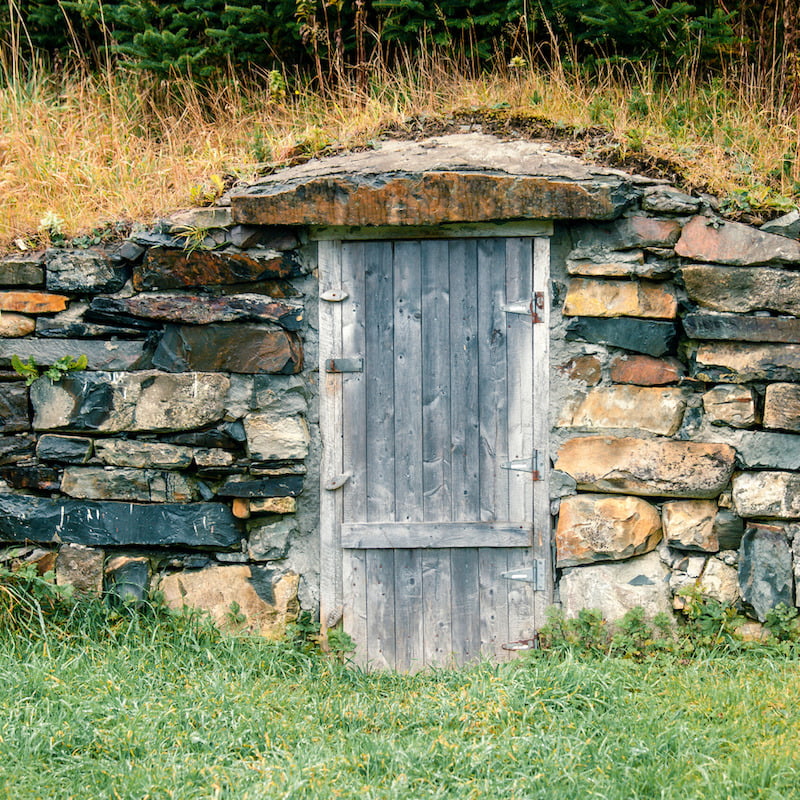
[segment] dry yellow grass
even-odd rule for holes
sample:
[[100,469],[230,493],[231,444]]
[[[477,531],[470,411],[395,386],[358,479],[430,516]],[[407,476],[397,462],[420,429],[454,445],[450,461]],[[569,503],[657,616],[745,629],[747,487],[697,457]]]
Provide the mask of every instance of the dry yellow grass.
[[46,76],[41,73],[0,90],[0,246],[34,233],[47,213],[63,219],[63,232],[70,236],[118,218],[144,222],[190,202],[191,190],[213,175],[230,175],[248,181],[269,163],[277,165],[324,149],[368,144],[388,127],[401,128],[410,117],[427,120],[432,130],[463,110],[483,113],[494,128],[506,124],[538,133],[552,129],[573,151],[637,168],[660,164],[687,185],[738,198],[741,204],[783,207],[800,193],[800,117],[763,101],[763,94],[739,75],[701,82],[688,71],[660,81],[645,69],[635,78],[612,72],[590,79],[566,73],[560,66],[546,70],[521,67],[472,76],[439,57],[428,57],[408,68],[373,70],[370,91],[366,96],[351,88],[321,94],[303,86],[289,88],[284,98],[270,97],[267,87],[230,78],[212,89],[201,90],[185,82],[160,83],[123,72],[99,75]]

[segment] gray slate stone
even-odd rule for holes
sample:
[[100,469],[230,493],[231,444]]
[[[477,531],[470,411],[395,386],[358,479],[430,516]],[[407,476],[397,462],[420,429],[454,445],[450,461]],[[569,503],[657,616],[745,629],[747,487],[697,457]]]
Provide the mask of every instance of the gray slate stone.
[[62,463],[70,463],[79,464],[84,463],[91,458],[93,449],[93,442],[90,438],[61,436],[53,434],[45,434],[40,437],[37,445],[36,452],[39,459],[45,461],[52,461]]
[[642,205],[645,210],[657,213],[676,214],[690,214],[696,212],[703,202],[698,198],[693,197],[669,186],[653,186],[645,188],[643,198]]
[[101,502],[70,500],[55,500],[37,497],[13,495],[0,495],[0,540],[48,543],[58,541],[97,546],[140,545],[236,548],[240,545],[241,535],[231,511],[226,505],[217,503],[139,504],[124,502]]
[[792,559],[789,543],[782,532],[762,528],[750,527],[744,534],[741,545],[739,569],[739,584],[742,598],[753,610],[757,619],[761,622],[765,620],[767,613],[778,604],[783,603],[789,606],[793,605],[792,593],[793,579]]
[[178,473],[152,469],[120,468],[109,468],[85,466],[67,466],[64,471],[61,483],[62,493],[75,498],[98,500],[127,500],[137,502],[152,502],[165,503],[186,502],[201,499],[194,478]]
[[272,522],[254,525],[249,528],[247,550],[249,558],[254,561],[272,561],[284,558],[288,555],[290,537],[296,533],[296,524],[293,518],[283,518]]
[[302,475],[286,475],[252,480],[233,478],[227,481],[217,491],[217,495],[221,497],[257,497],[255,498],[297,496],[302,492],[304,480]]
[[781,235],[793,239],[800,239],[800,211],[794,210],[776,219],[769,221],[761,226],[760,230],[769,233]]
[[579,340],[608,345],[653,356],[660,356],[670,351],[677,335],[675,325],[670,322],[662,322],[628,318],[607,318],[577,317],[572,319],[567,327],[566,338],[569,341]]
[[753,431],[755,432],[742,432],[736,444],[738,461],[746,468],[761,468],[787,470],[800,470],[800,435],[768,432]]
[[44,269],[42,265],[43,256],[40,252],[32,254],[16,254],[0,259],[0,285],[9,286],[41,286],[44,282]]
[[149,560],[145,557],[129,557],[119,556],[110,560],[106,568],[106,592],[110,600],[126,605],[130,604],[139,605],[145,602],[148,597],[151,577]]
[[127,270],[119,264],[114,264],[105,252],[93,250],[72,250],[50,249],[45,254],[46,272],[46,285],[49,291],[60,292],[90,293],[115,292],[122,288],[127,278]]
[[170,374],[146,371],[133,373],[74,373],[53,384],[46,380],[37,381],[31,388],[31,402],[35,412],[34,429],[41,430],[63,429],[114,432],[157,431],[187,431],[208,426],[220,420],[225,414],[224,403],[231,383],[225,375],[210,373]]
[[76,357],[86,354],[88,361],[87,370],[133,370],[148,369],[151,359],[144,349],[143,342],[135,341],[118,341],[110,342],[73,339],[0,339],[0,366],[10,366],[12,356],[16,355],[24,360],[33,357],[37,365],[50,365],[65,356]]

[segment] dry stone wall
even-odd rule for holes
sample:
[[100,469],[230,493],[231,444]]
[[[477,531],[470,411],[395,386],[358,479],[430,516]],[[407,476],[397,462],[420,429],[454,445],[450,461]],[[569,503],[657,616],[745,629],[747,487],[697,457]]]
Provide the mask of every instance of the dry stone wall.
[[[43,572],[54,568],[57,581],[88,595],[111,594],[140,600],[157,588],[171,606],[193,605],[208,609],[220,623],[235,617],[263,635],[279,635],[302,603],[313,609],[318,545],[312,534],[316,531],[318,438],[313,431],[316,351],[314,324],[317,286],[294,230],[234,225],[227,207],[182,213],[113,247],[87,249],[60,248],[5,257],[0,263],[0,559],[5,563],[35,562]],[[87,369],[67,373],[58,381],[42,376],[28,387],[11,366],[13,355],[45,367],[64,357],[87,356]]]
[[705,202],[663,186],[646,187],[640,204],[615,222],[560,225],[553,243],[555,440],[557,453],[552,492],[560,599],[569,615],[584,607],[598,607],[611,619],[637,604],[653,612],[684,608],[686,591],[740,606],[760,622],[777,603],[796,604],[800,560],[800,328],[800,245],[795,214],[758,228],[721,219]]

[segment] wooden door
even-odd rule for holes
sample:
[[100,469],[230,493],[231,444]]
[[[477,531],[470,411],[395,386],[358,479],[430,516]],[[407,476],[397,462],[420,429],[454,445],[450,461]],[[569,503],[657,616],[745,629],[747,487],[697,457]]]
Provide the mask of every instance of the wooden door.
[[[540,478],[547,478],[547,302],[542,302],[547,273],[548,239],[519,237],[426,240],[319,242],[320,281],[321,428],[323,435],[322,543],[321,564],[323,622],[331,623],[341,615],[344,627],[357,644],[356,661],[372,668],[418,669],[423,666],[467,663],[483,656],[508,659],[515,642],[531,638],[551,597],[550,516],[545,481],[532,481],[533,451],[539,450]],[[504,572],[530,570],[536,564],[540,585],[503,577]]]

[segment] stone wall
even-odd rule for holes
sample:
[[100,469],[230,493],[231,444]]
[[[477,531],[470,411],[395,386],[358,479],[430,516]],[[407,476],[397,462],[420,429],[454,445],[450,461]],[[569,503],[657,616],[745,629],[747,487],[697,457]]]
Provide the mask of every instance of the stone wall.
[[[593,606],[613,619],[638,604],[651,613],[682,608],[684,589],[743,606],[760,621],[777,602],[795,603],[800,562],[800,335],[800,226],[797,213],[760,229],[718,218],[712,198],[694,198],[645,179],[579,164],[540,145],[469,135],[410,145],[394,143],[380,151],[305,165],[232,200],[234,206],[185,212],[110,249],[66,249],[5,257],[0,266],[0,562],[32,561],[83,592],[139,596],[157,587],[171,605],[201,605],[225,623],[237,605],[251,629],[275,636],[301,607],[317,611],[319,583],[319,458],[316,313],[318,289],[312,256],[297,237],[308,226],[363,224],[362,215],[387,213],[385,170],[402,163],[391,184],[391,219],[366,219],[395,225],[476,222],[529,211],[555,220],[551,251],[553,448],[557,456],[550,476],[558,594],[568,614]],[[46,365],[85,354],[88,369],[27,385],[10,367],[13,355]],[[270,226],[275,219],[292,221],[296,228]]]
[[[253,630],[277,636],[302,604],[314,608],[317,570],[318,437],[314,432],[316,341],[314,326],[317,286],[294,230],[233,225],[229,208],[185,212],[112,248],[64,249],[5,257],[0,264],[0,561],[37,563],[42,571],[54,568],[57,581],[90,595],[105,591],[138,599],[158,588],[173,607],[188,604],[207,608],[221,622],[237,617]],[[28,387],[10,367],[13,356],[47,366],[65,357],[87,356],[87,369],[69,372],[56,382],[42,376]]]
[[560,598],[568,615],[583,607],[599,607],[611,619],[640,604],[651,613],[683,608],[686,588],[723,602],[742,604],[760,622],[776,603],[794,604],[800,562],[800,422],[800,248],[796,213],[759,228],[721,220],[706,203],[663,186],[645,188],[640,204],[616,222],[561,224],[554,239],[552,260],[555,313],[553,378],[556,451],[552,512],[558,515],[555,536]]

